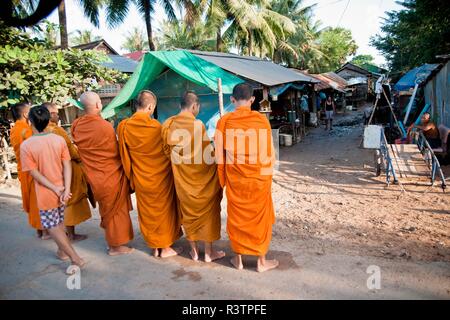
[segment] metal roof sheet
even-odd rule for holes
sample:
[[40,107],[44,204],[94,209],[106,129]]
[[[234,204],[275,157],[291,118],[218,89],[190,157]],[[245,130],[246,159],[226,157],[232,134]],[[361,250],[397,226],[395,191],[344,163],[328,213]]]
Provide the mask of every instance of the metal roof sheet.
[[137,62],[129,58],[118,55],[108,55],[108,56],[111,60],[111,62],[103,62],[102,65],[108,68],[115,69],[122,72],[127,73],[133,73],[138,64]]
[[292,71],[291,69],[286,68],[271,61],[249,56],[242,56],[234,54],[214,52],[207,52],[194,50],[190,50],[191,53],[222,68],[223,69],[242,77],[246,78],[270,87],[286,83],[295,82],[301,82],[316,83],[317,81],[312,77]]

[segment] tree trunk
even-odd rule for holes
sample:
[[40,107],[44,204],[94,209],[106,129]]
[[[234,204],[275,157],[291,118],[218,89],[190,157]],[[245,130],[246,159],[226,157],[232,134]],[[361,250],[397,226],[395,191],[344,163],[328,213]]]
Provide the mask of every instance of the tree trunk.
[[221,35],[221,31],[219,27],[216,34],[216,51],[218,52],[222,52],[223,46],[223,40]]
[[253,42],[252,31],[250,28],[248,31],[248,55],[251,56],[253,55]]
[[155,45],[153,41],[152,29],[151,20],[150,9],[150,5],[149,1],[151,0],[146,0],[145,2],[144,0],[145,17],[145,21],[148,39],[148,43],[149,45],[150,51],[155,51],[156,49]]
[[68,41],[67,24],[66,17],[65,4],[65,0],[61,1],[58,7],[58,11],[60,35],[61,47],[63,49],[67,49],[68,47]]

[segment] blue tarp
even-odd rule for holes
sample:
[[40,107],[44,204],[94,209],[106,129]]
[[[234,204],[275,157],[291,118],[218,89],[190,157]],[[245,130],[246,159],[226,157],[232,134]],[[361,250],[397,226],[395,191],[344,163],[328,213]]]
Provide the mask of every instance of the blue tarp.
[[287,89],[292,88],[299,90],[303,90],[305,87],[305,85],[300,85],[292,83],[288,83],[290,84],[287,84],[271,88],[270,91],[270,95],[273,96],[278,96],[285,92]]
[[414,87],[416,83],[420,83],[426,80],[430,75],[440,64],[425,64],[415,68],[407,72],[394,86],[394,90],[399,91],[407,91]]

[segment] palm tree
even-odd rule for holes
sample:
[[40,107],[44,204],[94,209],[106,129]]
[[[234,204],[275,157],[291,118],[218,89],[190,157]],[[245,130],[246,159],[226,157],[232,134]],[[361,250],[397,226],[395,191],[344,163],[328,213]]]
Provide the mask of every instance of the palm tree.
[[[138,10],[142,15],[145,21],[149,46],[153,52],[156,48],[153,38],[153,32],[151,20],[157,0],[106,0],[106,17],[109,27],[114,28],[123,22],[128,13],[130,7],[133,3],[137,6]],[[175,13],[175,10],[172,4],[173,0],[159,0],[158,2],[161,4],[170,22],[173,22],[177,20]]]
[[[83,8],[85,16],[89,18],[91,22],[97,27],[99,26],[99,10],[105,0],[78,0],[78,2]],[[65,0],[62,0],[58,7],[58,15],[60,30],[61,48],[68,48],[69,42],[68,34],[67,29],[67,23],[65,7]]]
[[277,37],[277,44],[273,56],[273,60],[278,63],[282,63],[291,67],[296,67],[302,69],[308,69],[316,73],[320,68],[320,66],[326,58],[321,50],[318,40],[320,33],[320,21],[312,22],[312,11],[315,5],[303,6],[304,0],[277,0],[272,3],[272,9],[282,15],[289,17],[295,25],[295,32],[290,34],[286,38]]
[[[83,8],[84,13],[86,17],[88,17],[93,25],[97,27],[99,26],[99,10],[106,0],[77,0],[78,2]],[[66,1],[62,0],[58,7],[59,30],[60,36],[60,44],[62,48],[68,48],[68,41],[67,23],[65,7],[65,2]],[[35,11],[39,2],[45,0],[17,0],[17,4],[15,6],[15,14],[18,16],[27,16]]]
[[72,37],[71,40],[70,38],[72,45],[79,45],[88,43],[102,39],[98,36],[94,36],[92,30],[77,30],[73,32],[76,34],[74,36],[72,32]]
[[44,41],[46,45],[50,48],[54,48],[57,44],[57,38],[59,27],[58,25],[47,20],[44,20],[37,25],[32,28],[32,33],[36,35],[37,37],[38,38]]
[[60,34],[61,48],[63,49],[67,49],[68,47],[68,40],[67,23],[66,19],[65,2],[66,1],[62,0],[58,6],[58,16],[60,28]]
[[242,4],[242,8],[246,15],[235,19],[225,33],[225,37],[233,38],[237,45],[242,48],[242,52],[252,56],[256,47],[259,50],[261,55],[265,52],[271,57],[274,50],[279,39],[285,39],[288,34],[295,32],[295,26],[291,19],[271,9],[271,3],[268,1],[254,0]]
[[180,23],[171,23],[167,21],[164,23],[160,31],[160,37],[158,38],[161,48],[167,50],[179,48],[209,51],[214,50],[215,44],[214,34],[210,30],[206,28],[203,21],[188,21],[185,19]]
[[240,48],[242,52],[251,55],[257,50],[261,52],[266,51],[273,51],[277,38],[281,37],[285,37],[287,33],[295,31],[295,26],[289,18],[271,10],[271,1],[267,0],[200,0],[200,7],[204,13],[206,10],[207,27],[216,30],[216,50],[222,52],[224,41],[231,43]]
[[133,30],[128,33],[126,37],[125,41],[122,46],[122,48],[127,50],[130,52],[146,50],[148,50],[148,42],[145,38],[145,36],[140,28],[134,27]]

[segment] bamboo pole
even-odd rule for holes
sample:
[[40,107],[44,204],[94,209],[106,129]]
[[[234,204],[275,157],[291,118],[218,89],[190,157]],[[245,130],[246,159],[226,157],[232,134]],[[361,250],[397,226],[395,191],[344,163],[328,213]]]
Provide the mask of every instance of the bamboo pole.
[[222,82],[221,78],[219,78],[217,79],[218,85],[218,90],[219,108],[219,112],[221,118],[224,114],[223,93],[222,86]]

